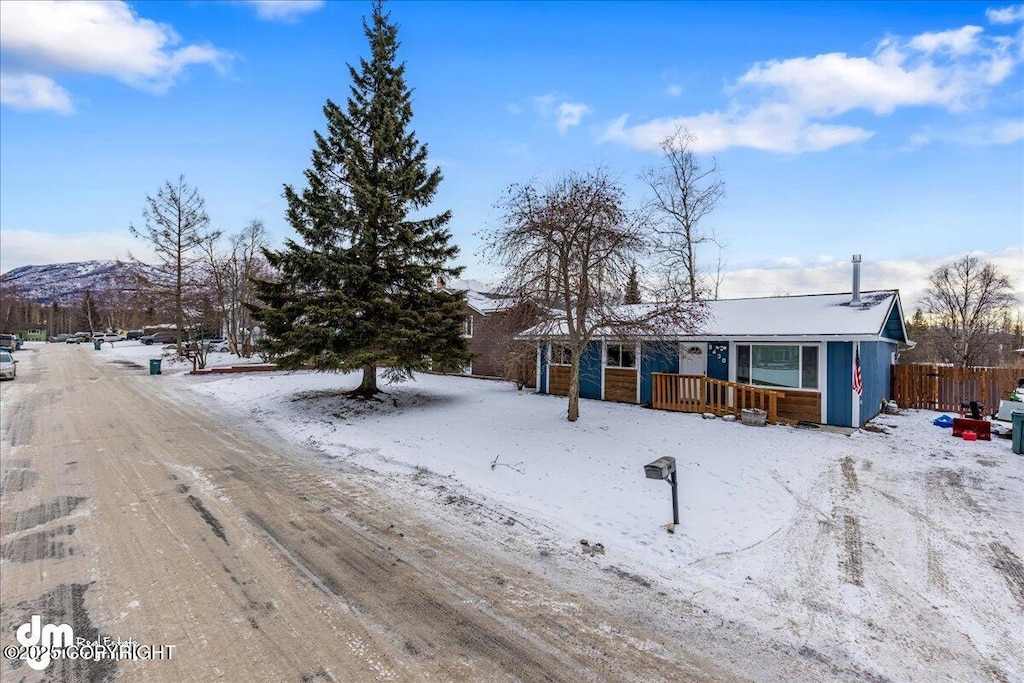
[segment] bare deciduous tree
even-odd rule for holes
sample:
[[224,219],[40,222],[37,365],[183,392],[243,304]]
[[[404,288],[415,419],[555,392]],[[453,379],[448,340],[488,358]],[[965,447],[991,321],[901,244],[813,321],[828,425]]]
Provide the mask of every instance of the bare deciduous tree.
[[[215,240],[219,232],[209,230],[210,220],[205,210],[205,201],[196,188],[189,186],[182,175],[174,182],[166,181],[155,196],[147,196],[144,214],[145,226],[141,230],[132,225],[128,226],[131,234],[148,242],[156,255],[158,262],[155,267],[170,282],[168,295],[173,301],[176,326],[181,332],[188,327],[186,320],[186,302],[195,287],[198,274],[197,266],[202,260],[200,249],[202,244],[211,237]],[[178,355],[183,355],[182,341],[179,335],[177,349]],[[152,283],[165,291],[169,288],[165,282]]]
[[[709,166],[702,165],[692,148],[695,137],[684,128],[679,128],[675,133],[662,141],[661,147],[664,157],[664,166],[645,170],[640,177],[652,191],[651,209],[655,219],[655,230],[659,259],[656,267],[664,281],[663,287],[673,292],[675,296],[692,301],[697,301],[717,292],[721,283],[724,264],[721,257],[723,246],[708,227],[702,223],[713,210],[724,194],[724,183],[720,180],[717,163],[713,158]],[[700,262],[700,247],[713,243],[719,250],[718,268],[710,280],[704,275]]]
[[232,236],[230,243],[231,248],[227,274],[227,284],[232,304],[228,316],[229,343],[235,353],[246,357],[251,356],[254,348],[253,331],[253,322],[247,304],[253,304],[257,299],[253,284],[254,279],[268,279],[271,274],[269,264],[263,254],[263,250],[268,247],[269,239],[263,222],[255,218],[240,232]]
[[649,248],[651,236],[647,225],[635,214],[626,209],[623,190],[601,169],[589,173],[569,173],[540,188],[534,184],[512,185],[497,206],[503,211],[503,226],[485,234],[485,253],[505,270],[504,290],[524,301],[536,301],[548,307],[548,316],[535,328],[540,336],[549,336],[564,340],[570,355],[567,419],[574,422],[579,416],[580,357],[595,335],[616,335],[626,340],[668,325],[693,327],[704,311],[699,307],[676,302],[623,306],[623,292],[631,267]]
[[84,295],[81,308],[81,319],[83,323],[88,329],[91,338],[96,333],[96,324],[101,318],[97,303],[92,293],[91,289],[86,289]]
[[7,333],[12,333],[15,329],[16,325],[21,323],[20,309],[22,304],[23,293],[16,284],[4,281],[0,281],[0,331]]
[[922,300],[925,311],[933,317],[932,327],[938,330],[935,342],[939,351],[948,361],[964,367],[974,365],[986,354],[993,339],[993,332],[999,328],[1004,314],[1016,302],[1009,279],[992,264],[983,262],[970,253],[953,262],[940,266],[929,276],[929,287]]
[[202,246],[206,259],[207,287],[213,297],[221,320],[220,326],[227,334],[229,348],[234,354],[247,357],[253,354],[253,328],[248,305],[257,301],[252,282],[254,278],[268,278],[271,270],[261,251],[268,246],[267,233],[263,221],[253,218],[245,228],[229,237],[228,252],[219,251],[219,240],[215,238],[207,239]]

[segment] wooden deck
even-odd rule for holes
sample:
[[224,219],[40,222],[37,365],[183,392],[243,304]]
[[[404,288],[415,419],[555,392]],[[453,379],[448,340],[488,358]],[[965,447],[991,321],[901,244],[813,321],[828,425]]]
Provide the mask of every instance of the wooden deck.
[[767,412],[767,422],[777,425],[779,417],[778,404],[786,393],[695,375],[680,375],[665,373],[652,373],[652,408],[693,413],[711,413],[719,416],[729,414],[739,416],[743,409],[761,409]]

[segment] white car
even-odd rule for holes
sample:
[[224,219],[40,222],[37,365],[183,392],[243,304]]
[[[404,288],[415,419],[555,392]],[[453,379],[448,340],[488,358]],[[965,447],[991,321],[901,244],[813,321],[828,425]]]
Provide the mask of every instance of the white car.
[[16,362],[12,357],[11,353],[7,351],[0,351],[0,379],[15,379],[16,375]]
[[227,340],[223,338],[217,338],[215,339],[205,340],[204,344],[207,351],[210,352],[227,352],[231,350]]
[[124,337],[118,334],[114,333],[98,333],[93,336],[93,341],[108,342],[112,342],[121,341],[125,339]]

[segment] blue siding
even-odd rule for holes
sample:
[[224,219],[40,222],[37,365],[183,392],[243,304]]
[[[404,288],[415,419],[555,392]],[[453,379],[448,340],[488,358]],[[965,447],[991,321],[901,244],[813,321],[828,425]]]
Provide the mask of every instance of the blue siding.
[[580,397],[600,400],[602,396],[603,361],[603,346],[601,341],[591,341],[584,350],[580,360]]
[[853,407],[852,397],[853,347],[852,342],[827,342],[827,415],[827,425],[853,427],[852,411]]
[[674,342],[656,343],[643,343],[641,353],[640,400],[641,405],[649,405],[652,401],[652,373],[678,373],[679,367],[678,343]]
[[547,342],[543,342],[539,345],[540,355],[540,365],[538,381],[538,392],[546,394],[548,390],[547,373],[549,353],[549,345]]
[[903,342],[907,342],[903,329],[902,322],[899,317],[898,306],[894,306],[885,325],[881,336]]
[[860,398],[860,427],[879,413],[882,400],[890,398],[891,378],[891,363],[892,353],[897,350],[895,344],[884,342],[860,342],[860,351],[861,371],[863,386],[863,392]]

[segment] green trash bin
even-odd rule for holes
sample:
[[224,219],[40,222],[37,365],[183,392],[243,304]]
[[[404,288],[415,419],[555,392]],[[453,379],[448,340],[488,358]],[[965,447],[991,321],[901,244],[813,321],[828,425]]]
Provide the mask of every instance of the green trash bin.
[[101,350],[102,345],[102,341],[100,340],[94,340],[93,342],[94,350],[98,351]]
[[150,371],[150,375],[157,375],[161,374],[161,359],[150,359],[149,363]]
[[22,339],[18,338],[15,342],[15,349],[13,350],[21,350],[22,348]]
[[1011,416],[1012,422],[1012,453],[1024,455],[1024,411],[1014,411]]

